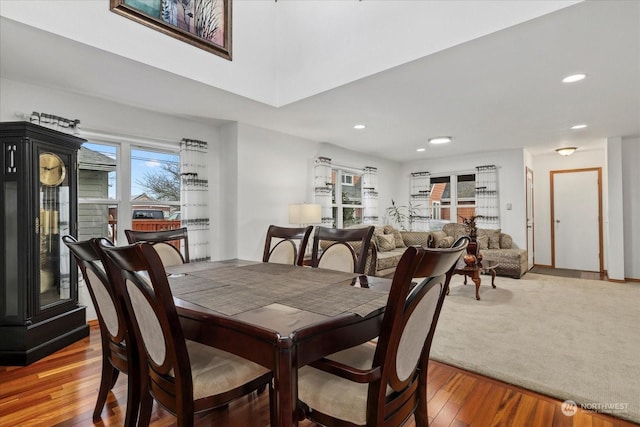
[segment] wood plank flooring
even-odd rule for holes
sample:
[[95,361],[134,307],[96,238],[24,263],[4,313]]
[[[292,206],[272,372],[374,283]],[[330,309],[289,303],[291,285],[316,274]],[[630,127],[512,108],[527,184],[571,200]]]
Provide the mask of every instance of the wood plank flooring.
[[[95,322],[91,322],[90,336],[27,367],[0,367],[0,426],[123,426],[126,403],[126,377],[121,375],[108,399],[100,421],[93,424],[92,413],[99,386],[101,363],[101,355],[99,330]],[[431,361],[430,366],[428,396],[431,427],[497,426],[524,427],[568,426],[579,427],[627,427],[638,425],[612,417],[580,410],[572,418],[562,414],[560,401],[446,365]],[[198,415],[196,425],[212,425],[226,427],[269,426],[268,393],[238,399],[227,408]],[[175,425],[175,417],[155,405],[151,426],[156,427]],[[300,427],[316,427],[315,423],[302,421]],[[411,419],[406,427],[414,427],[415,423]]]

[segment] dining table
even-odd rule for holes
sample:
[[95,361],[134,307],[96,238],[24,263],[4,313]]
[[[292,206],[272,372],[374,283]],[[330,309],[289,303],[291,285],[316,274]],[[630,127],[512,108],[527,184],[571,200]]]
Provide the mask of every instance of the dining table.
[[232,259],[221,261],[187,263],[166,268],[174,300],[186,339],[197,341],[243,357],[268,368],[273,372],[274,414],[276,426],[298,426],[297,399],[297,381],[299,368],[330,354],[371,340],[378,337],[391,284],[390,279],[310,267]]

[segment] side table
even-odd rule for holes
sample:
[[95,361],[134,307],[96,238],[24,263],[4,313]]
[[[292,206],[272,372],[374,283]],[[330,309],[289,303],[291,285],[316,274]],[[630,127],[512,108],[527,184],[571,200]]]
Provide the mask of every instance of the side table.
[[[480,273],[490,273],[492,277],[491,284],[493,288],[496,288],[494,281],[496,276],[495,269],[499,264],[497,261],[483,259],[482,262],[474,264],[473,266],[468,266],[461,257],[458,261],[453,271],[454,274],[464,275],[464,284],[467,285],[467,277],[471,277],[471,280],[475,283],[476,299],[480,301],[479,290],[481,283]],[[449,293],[449,287],[447,290],[447,296]]]

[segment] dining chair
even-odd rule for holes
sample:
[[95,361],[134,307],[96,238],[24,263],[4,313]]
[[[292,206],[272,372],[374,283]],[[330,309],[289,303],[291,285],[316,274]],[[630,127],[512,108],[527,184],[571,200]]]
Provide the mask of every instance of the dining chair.
[[[374,230],[374,226],[345,229],[339,229],[323,227],[317,227],[314,236],[312,252],[312,267],[331,269],[341,271],[365,274],[374,275],[375,271],[369,271],[373,268],[375,268],[375,262],[366,263],[368,257],[375,256],[375,252],[369,250],[372,248],[371,241]],[[370,268],[365,272],[367,264]]]
[[[377,343],[369,342],[334,353],[299,370],[298,388],[300,415],[326,426],[401,426],[414,413],[417,427],[428,427],[427,400],[427,379],[430,348],[445,295],[447,274],[466,248],[464,244],[458,248],[432,249],[413,246],[406,249],[395,271]],[[412,283],[414,278],[425,278],[417,284]]]
[[[95,309],[100,330],[102,345],[102,366],[100,386],[93,414],[93,421],[99,420],[109,392],[115,384],[120,372],[127,374],[127,402],[125,420],[125,426],[134,426],[136,422],[140,403],[140,389],[137,374],[138,364],[138,350],[130,330],[127,326],[126,313],[123,299],[112,285],[101,261],[97,244],[97,239],[78,241],[70,235],[64,235],[62,240],[74,256],[81,271]],[[108,239],[101,239],[105,246],[112,245]]]
[[[125,234],[128,241],[131,244],[139,242],[147,242],[151,243],[160,256],[164,266],[166,267],[174,265],[178,265],[189,262],[189,251],[188,232],[186,226],[178,229],[150,231],[133,230],[129,229],[125,230]],[[181,243],[184,250],[184,256],[180,251],[179,246],[174,246],[175,242]]]
[[111,272],[115,284],[123,290],[125,303],[136,341],[141,350],[141,400],[139,426],[149,425],[154,400],[176,416],[178,426],[193,426],[195,413],[228,405],[231,400],[248,394],[260,388],[269,387],[270,401],[273,405],[272,373],[262,366],[230,353],[185,338],[164,267],[159,256],[150,243],[144,242],[120,247],[102,247],[106,266]]
[[284,264],[303,265],[307,246],[310,235],[314,227],[312,226],[297,228],[280,227],[274,225],[270,225],[267,232],[263,255],[263,262],[279,263]]

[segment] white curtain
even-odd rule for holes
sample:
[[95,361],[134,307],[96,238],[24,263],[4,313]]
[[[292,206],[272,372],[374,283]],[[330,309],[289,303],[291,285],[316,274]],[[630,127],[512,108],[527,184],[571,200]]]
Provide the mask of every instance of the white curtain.
[[430,198],[430,172],[412,172],[410,178],[410,205],[409,230],[414,231],[429,231],[431,227],[430,221],[432,217]]
[[482,216],[476,220],[476,227],[481,228],[496,229],[500,228],[500,218],[497,175],[497,169],[495,165],[476,166],[476,215]]
[[321,205],[322,226],[327,227],[333,227],[332,191],[332,174],[331,159],[326,157],[318,157],[315,159],[314,174],[314,198],[316,203]]
[[187,227],[189,239],[189,249],[190,261],[205,261],[210,259],[209,242],[209,226],[210,222],[209,215],[208,198],[207,142],[184,138],[181,142],[180,156],[181,174],[181,217],[182,225]]
[[363,224],[378,224],[379,220],[378,213],[378,193],[377,189],[378,181],[378,171],[376,167],[365,166],[363,173],[363,184],[362,188],[363,206]]

